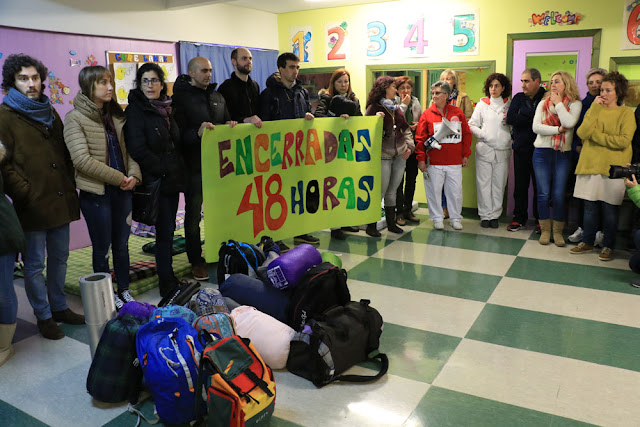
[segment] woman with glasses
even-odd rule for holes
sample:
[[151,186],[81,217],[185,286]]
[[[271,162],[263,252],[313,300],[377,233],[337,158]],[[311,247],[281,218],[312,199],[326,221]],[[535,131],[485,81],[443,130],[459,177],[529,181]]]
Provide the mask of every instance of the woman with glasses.
[[129,93],[126,111],[127,122],[125,128],[126,142],[132,156],[140,165],[144,179],[149,183],[160,179],[159,213],[156,222],[156,236],[155,257],[159,282],[160,295],[163,299],[159,305],[170,303],[186,285],[175,277],[172,266],[172,246],[179,195],[185,188],[185,169],[178,145],[180,140],[179,130],[172,115],[171,100],[166,94],[167,90],[164,73],[161,67],[154,63],[145,63],[138,70],[136,76],[136,88]]
[[[571,152],[574,128],[579,118],[582,107],[577,85],[573,76],[564,71],[557,71],[550,78],[550,90],[545,95],[537,107],[533,122],[533,130],[537,135],[534,145],[534,152],[532,160],[537,186],[537,203],[541,232],[539,243],[546,246],[550,243],[552,230],[555,246],[566,246],[562,234],[565,222],[565,190],[571,166],[572,156]],[[553,207],[553,219],[551,214],[550,201]],[[625,193],[623,184],[621,192]]]
[[[462,167],[468,167],[471,148],[472,135],[466,117],[461,109],[448,103],[448,98],[453,88],[445,81],[438,81],[431,86],[431,93],[433,101],[432,105],[422,113],[418,125],[415,138],[418,167],[423,173],[429,212],[434,228],[438,230],[444,229],[444,216],[442,206],[442,197],[443,189],[448,201],[450,224],[454,230],[463,230],[461,210],[462,206]],[[436,135],[441,146],[439,150],[433,149],[429,150],[425,143],[431,137]]]
[[82,69],[79,74],[80,90],[74,100],[74,109],[65,117],[64,138],[75,168],[76,184],[79,190],[80,206],[87,225],[92,245],[92,259],[93,271],[109,273],[109,252],[111,248],[117,291],[114,296],[115,305],[118,310],[126,303],[134,300],[129,292],[129,261],[128,242],[130,231],[130,216],[132,208],[132,190],[141,180],[140,168],[127,151],[124,136],[125,113],[115,99],[112,76],[109,70],[101,66],[90,66]]
[[[396,100],[397,90],[394,78],[390,76],[381,76],[375,81],[367,99],[367,108],[364,116],[383,115],[383,131],[381,161],[381,189],[384,200],[384,205],[387,228],[390,232],[399,233],[404,232],[396,223],[396,191],[402,179],[404,173],[406,160],[413,152],[415,147],[409,125]],[[377,229],[376,222],[367,225],[366,234],[375,237],[380,237],[381,233]]]

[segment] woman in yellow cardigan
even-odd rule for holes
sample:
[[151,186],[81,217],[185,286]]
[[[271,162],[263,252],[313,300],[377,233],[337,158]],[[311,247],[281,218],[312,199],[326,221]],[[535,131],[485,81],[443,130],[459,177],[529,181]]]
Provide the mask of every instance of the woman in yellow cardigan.
[[603,78],[600,94],[595,100],[587,112],[582,123],[577,132],[584,143],[576,170],[577,175],[574,193],[574,197],[584,199],[584,231],[581,243],[570,251],[573,255],[593,251],[595,237],[602,214],[604,237],[599,259],[603,261],[613,260],[613,249],[615,245],[619,209],[625,193],[625,185],[622,179],[608,179],[609,165],[624,165],[630,162],[632,154],[631,142],[636,128],[634,114],[631,108],[622,105],[628,89],[628,80],[619,72],[611,72]]

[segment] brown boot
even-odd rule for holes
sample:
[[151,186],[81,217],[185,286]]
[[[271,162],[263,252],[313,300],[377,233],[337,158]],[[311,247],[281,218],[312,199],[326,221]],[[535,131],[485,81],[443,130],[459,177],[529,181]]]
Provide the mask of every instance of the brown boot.
[[566,244],[563,238],[562,233],[565,223],[563,222],[553,221],[553,237],[555,245],[559,247],[564,247]]
[[540,219],[539,222],[541,229],[541,233],[540,237],[539,242],[542,245],[547,245],[550,243],[551,231],[552,220],[550,219],[546,219],[544,220]]
[[11,344],[14,334],[16,327],[16,323],[11,324],[0,324],[0,367],[15,354],[15,350],[13,348]]
[[403,213],[397,213],[396,218],[396,224],[402,226],[406,225],[406,222]]

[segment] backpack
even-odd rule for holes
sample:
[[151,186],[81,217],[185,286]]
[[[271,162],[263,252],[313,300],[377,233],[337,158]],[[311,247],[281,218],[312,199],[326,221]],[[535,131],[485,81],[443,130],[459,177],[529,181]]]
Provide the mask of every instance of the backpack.
[[197,400],[201,400],[200,394],[196,393],[196,387],[198,380],[198,365],[203,346],[197,339],[197,332],[184,318],[160,317],[152,319],[140,328],[137,335],[136,344],[138,358],[141,362],[144,379],[152,394],[158,416],[164,423],[173,424],[185,423],[198,418],[198,414],[194,410]]
[[257,246],[239,242],[230,239],[228,242],[223,242],[219,252],[219,258],[217,272],[218,283],[221,284],[230,274],[239,273],[247,275],[251,277],[257,277],[257,273],[258,269],[266,259],[265,255]]
[[[310,380],[318,389],[334,381],[365,382],[376,380],[385,375],[388,369],[388,359],[386,354],[379,353],[370,358],[369,354],[379,348],[379,342],[383,327],[383,320],[378,311],[369,306],[370,300],[360,300],[360,302],[351,302],[345,306],[334,307],[326,312],[316,320],[312,319],[308,324],[309,327],[298,333],[290,343],[290,351],[287,363],[287,369],[294,374]],[[340,375],[355,364],[378,359],[380,367],[377,374],[372,376],[356,375]]]
[[219,341],[212,342],[207,345],[202,354],[199,375],[198,392],[202,391],[202,385],[206,387],[208,418],[208,426],[216,427],[221,426],[257,426],[268,425],[274,410],[276,394],[276,389],[272,371],[265,363],[248,339],[235,335]]
[[99,342],[87,376],[86,387],[90,395],[100,402],[115,403],[127,400],[133,404],[137,403],[139,394],[142,388],[142,371],[137,360],[136,347],[136,334],[138,330],[146,321],[129,314],[123,314],[109,321],[106,325]]
[[199,317],[193,324],[194,328],[198,331],[205,330],[215,338],[218,339],[223,339],[236,334],[233,318],[227,313],[216,313]]
[[300,331],[310,319],[314,318],[334,306],[343,306],[351,300],[350,293],[346,283],[347,275],[346,271],[328,262],[324,262],[309,269],[301,278],[290,299],[289,312],[289,324],[295,331]]
[[187,305],[187,307],[191,310],[198,316],[202,316],[215,313],[229,313],[230,311],[226,304],[222,295],[219,291],[211,288],[203,288],[193,295]]
[[166,317],[167,318],[183,318],[191,326],[198,316],[191,310],[185,307],[178,305],[167,305],[169,306],[160,307],[156,308],[152,313],[149,319],[150,320]]

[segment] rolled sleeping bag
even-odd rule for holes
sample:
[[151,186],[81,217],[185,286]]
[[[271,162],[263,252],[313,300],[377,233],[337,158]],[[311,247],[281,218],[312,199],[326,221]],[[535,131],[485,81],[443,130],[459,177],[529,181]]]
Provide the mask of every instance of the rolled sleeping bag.
[[239,304],[251,306],[275,318],[284,323],[288,323],[287,310],[291,292],[278,290],[269,284],[267,284],[258,279],[249,277],[243,274],[237,273],[232,275],[219,286],[219,290],[224,297],[230,298]]
[[267,269],[267,276],[271,284],[278,289],[290,289],[296,286],[301,278],[306,272],[311,267],[322,263],[322,257],[319,251],[315,247],[308,244],[301,244],[292,249],[271,262]]
[[342,268],[342,259],[333,253],[329,252],[323,252],[321,256],[323,262],[328,262],[340,268]]

